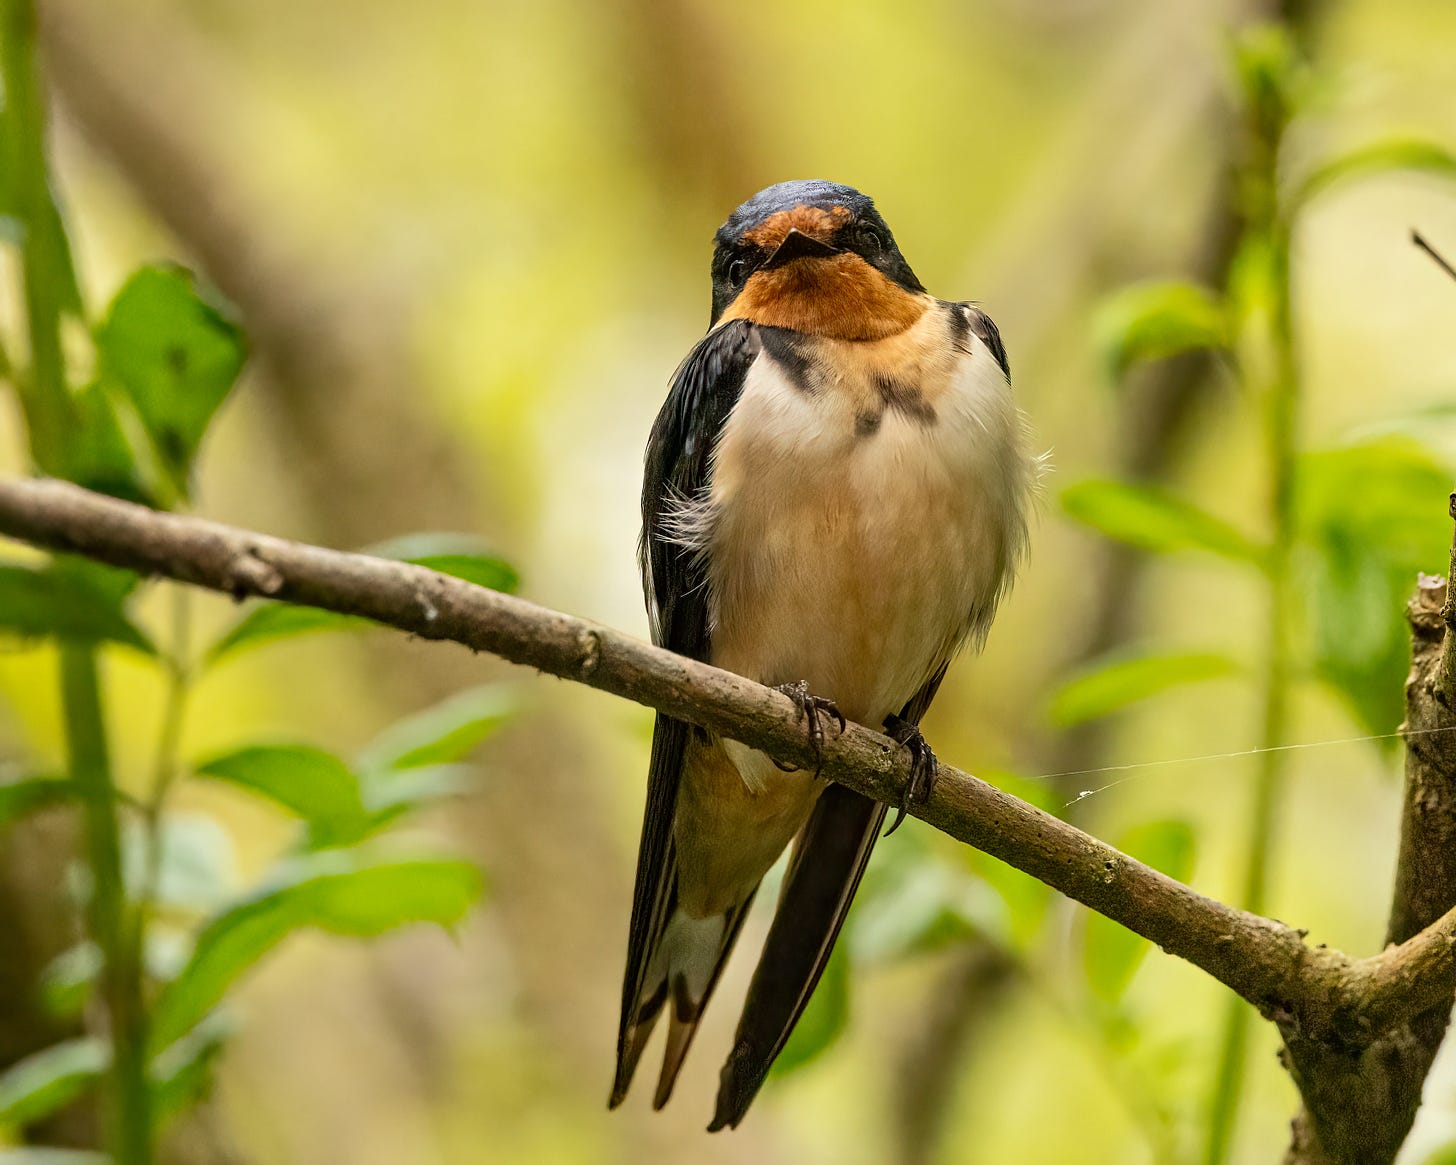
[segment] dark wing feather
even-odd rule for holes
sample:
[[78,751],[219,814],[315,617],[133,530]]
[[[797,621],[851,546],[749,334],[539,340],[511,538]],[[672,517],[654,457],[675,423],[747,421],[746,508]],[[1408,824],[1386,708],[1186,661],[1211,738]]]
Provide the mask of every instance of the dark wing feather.
[[[652,430],[646,453],[642,501],[643,523],[640,557],[654,643],[700,661],[708,658],[711,633],[704,566],[698,554],[674,541],[668,528],[676,505],[703,496],[708,486],[713,450],[724,423],[741,393],[748,368],[759,351],[752,324],[738,319],[708,333],[680,365]],[[676,864],[672,830],[683,759],[692,728],[660,714],[655,725],[631,919],[612,1105],[622,1100],[651,1026],[666,999],[656,992],[643,999],[649,966],[673,904]]]
[[1006,349],[996,325],[986,313],[974,304],[967,303],[961,305],[964,309],[970,329],[986,346],[996,360],[1004,375],[1010,380],[1009,360]]
[[[887,806],[841,786],[831,785],[821,796],[796,845],[770,931],[752,981],[730,1056],[722,1071],[715,1115],[710,1131],[738,1125],[798,1021],[824,970],[883,825]],[[935,696],[945,673],[944,663],[902,709],[901,718],[917,725]]]

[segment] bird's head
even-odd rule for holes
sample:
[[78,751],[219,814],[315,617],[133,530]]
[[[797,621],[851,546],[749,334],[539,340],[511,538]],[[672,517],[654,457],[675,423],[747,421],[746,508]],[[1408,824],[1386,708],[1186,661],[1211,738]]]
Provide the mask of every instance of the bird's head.
[[918,319],[928,298],[871,199],[850,187],[819,180],[783,182],[764,189],[736,209],[717,232],[712,267],[713,323],[734,317],[849,340],[879,339],[902,330]]

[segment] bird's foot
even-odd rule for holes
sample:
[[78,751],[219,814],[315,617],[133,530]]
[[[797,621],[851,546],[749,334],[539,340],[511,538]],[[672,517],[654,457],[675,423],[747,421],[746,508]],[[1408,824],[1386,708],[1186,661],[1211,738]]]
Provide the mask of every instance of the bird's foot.
[[[822,765],[822,751],[825,738],[824,719],[831,719],[837,723],[836,734],[842,734],[846,726],[846,720],[832,700],[812,694],[805,680],[795,682],[775,686],[774,689],[789,697],[795,703],[798,721],[807,721],[809,742],[815,755],[814,775],[817,776]],[[796,766],[786,765],[774,760],[774,765],[784,772],[798,771]]]
[[903,789],[897,808],[896,818],[884,836],[889,836],[901,825],[911,804],[926,802],[938,776],[939,762],[917,726],[893,714],[884,721],[885,731],[890,737],[910,751],[912,758],[911,776]]

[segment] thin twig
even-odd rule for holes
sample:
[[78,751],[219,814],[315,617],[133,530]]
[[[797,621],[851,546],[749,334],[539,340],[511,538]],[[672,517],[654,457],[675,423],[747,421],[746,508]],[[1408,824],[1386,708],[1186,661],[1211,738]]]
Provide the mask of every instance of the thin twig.
[[1420,249],[1426,252],[1442,270],[1456,280],[1456,268],[1440,253],[1416,230],[1412,230],[1411,241]]

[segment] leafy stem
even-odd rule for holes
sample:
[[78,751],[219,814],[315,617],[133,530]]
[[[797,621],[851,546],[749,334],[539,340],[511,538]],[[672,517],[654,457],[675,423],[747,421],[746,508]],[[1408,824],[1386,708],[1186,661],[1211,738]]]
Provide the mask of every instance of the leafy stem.
[[56,261],[64,242],[47,178],[44,111],[36,57],[36,16],[34,0],[0,0],[0,72],[4,75],[7,111],[3,169],[10,177],[15,208],[23,226],[21,278],[28,334],[30,367],[23,401],[33,454],[41,470],[64,476],[66,442],[74,415],[66,380],[61,339],[61,316],[67,297],[66,273],[70,263]]
[[[154,1135],[147,1072],[147,1018],[143,996],[140,916],[128,900],[124,877],[118,803],[108,754],[95,644],[63,640],[60,649],[61,686],[70,774],[84,803],[86,853],[91,876],[90,931],[104,958],[101,983],[109,1032],[111,1070],[111,1148],[116,1165],[151,1165]],[[77,301],[63,229],[50,189],[46,157],[46,120],[37,60],[35,0],[0,0],[0,73],[4,80],[6,123],[3,164],[23,232],[19,269],[27,329],[29,365],[23,378],[6,374],[21,389],[32,457],[41,471],[64,476],[68,467],[67,443],[74,435],[76,416],[65,369],[61,335],[62,312]]]
[[87,856],[92,878],[90,932],[103,954],[102,988],[110,1030],[112,1090],[113,1151],[117,1165],[151,1165],[153,1136],[146,1066],[147,1022],[142,992],[140,919],[127,900],[123,871],[120,827],[101,706],[96,649],[92,646],[65,642],[60,649],[62,686],[69,769],[84,802]]
[[170,588],[171,643],[163,662],[167,677],[167,689],[157,745],[152,787],[142,806],[147,864],[138,904],[139,924],[145,928],[158,896],[162,864],[164,809],[179,772],[179,747],[192,685],[191,642],[191,598],[188,588],[173,584]]
[[[1287,783],[1287,753],[1279,748],[1286,736],[1294,655],[1295,596],[1290,568],[1296,532],[1297,439],[1300,392],[1292,314],[1289,225],[1278,204],[1278,158],[1291,113],[1287,94],[1290,60],[1276,59],[1268,70],[1250,69],[1249,160],[1242,176],[1247,218],[1246,246],[1263,257],[1259,307],[1252,322],[1259,325],[1266,352],[1261,421],[1268,477],[1268,522],[1271,532],[1265,571],[1267,626],[1262,675],[1261,755],[1254,790],[1241,901],[1245,909],[1262,915],[1266,905],[1270,863]],[[1242,1095],[1252,1015],[1244,1001],[1230,1000],[1225,1016],[1219,1062],[1215,1077],[1204,1160],[1207,1165],[1223,1165],[1228,1156]]]

